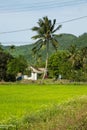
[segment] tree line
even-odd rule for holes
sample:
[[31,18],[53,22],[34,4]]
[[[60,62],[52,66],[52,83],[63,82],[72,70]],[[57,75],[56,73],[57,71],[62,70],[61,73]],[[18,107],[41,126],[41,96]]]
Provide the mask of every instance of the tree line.
[[[61,75],[63,79],[68,79],[72,81],[87,81],[87,46],[82,47],[84,48],[79,48],[75,45],[77,44],[72,44],[68,49],[68,50],[59,51],[58,48],[59,42],[56,36],[55,32],[59,30],[62,26],[61,25],[57,26],[56,25],[56,20],[55,18],[52,22],[47,16],[45,17],[44,17],[37,22],[38,26],[34,26],[31,30],[36,32],[36,35],[32,37],[35,41],[35,42],[33,45],[32,51],[32,55],[36,56],[37,58],[35,59],[39,62],[35,62],[35,65],[38,66],[42,66],[44,65],[45,70],[43,76],[43,80],[46,76],[46,75],[50,77],[48,78],[53,78],[58,79],[58,76]],[[2,49],[2,46],[0,46],[0,81],[4,80],[5,81],[16,81],[16,77],[18,72],[24,73],[28,73],[26,71],[27,66],[28,68],[28,64],[27,62],[23,56],[15,57],[10,54],[6,52]],[[42,48],[45,47],[45,51],[44,51],[46,55],[45,64],[41,59],[41,55],[39,55],[39,53]],[[51,44],[56,51],[56,52],[49,56],[49,48]],[[57,34],[57,37],[61,37],[62,36]],[[14,46],[12,46],[11,49],[14,49]]]

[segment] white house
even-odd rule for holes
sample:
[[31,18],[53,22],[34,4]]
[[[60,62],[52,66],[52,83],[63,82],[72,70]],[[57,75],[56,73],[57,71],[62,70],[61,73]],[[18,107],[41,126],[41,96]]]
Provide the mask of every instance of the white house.
[[29,77],[26,75],[23,76],[23,79],[32,80],[37,80],[37,75],[40,74],[44,73],[45,70],[46,72],[45,68],[39,68],[37,69],[31,66],[32,67],[28,67],[31,69],[31,76]]

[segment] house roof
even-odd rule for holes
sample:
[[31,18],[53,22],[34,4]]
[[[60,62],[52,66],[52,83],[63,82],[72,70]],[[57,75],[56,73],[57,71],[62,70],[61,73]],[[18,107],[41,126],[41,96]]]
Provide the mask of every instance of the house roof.
[[30,66],[30,69],[35,73],[40,73],[40,74],[45,72],[43,71],[47,71],[46,70],[45,68],[37,68]]

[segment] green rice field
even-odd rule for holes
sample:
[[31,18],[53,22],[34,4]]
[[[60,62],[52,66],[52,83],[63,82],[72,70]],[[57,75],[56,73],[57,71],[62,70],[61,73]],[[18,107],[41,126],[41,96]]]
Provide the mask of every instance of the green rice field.
[[47,85],[35,84],[11,84],[5,85],[7,84],[1,84],[0,87],[0,123],[3,122],[3,123],[10,119],[11,118],[15,118],[19,120],[21,120],[24,116],[25,115],[34,113],[38,113],[39,111],[43,111],[48,108],[52,108],[52,106],[59,105],[63,104],[72,100],[74,100],[82,97],[86,97],[87,95],[87,85],[71,85],[73,84],[65,85],[52,84]]

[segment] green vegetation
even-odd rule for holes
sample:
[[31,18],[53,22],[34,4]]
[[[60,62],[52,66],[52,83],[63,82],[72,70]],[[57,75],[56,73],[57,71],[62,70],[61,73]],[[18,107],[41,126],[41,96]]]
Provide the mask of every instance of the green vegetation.
[[[86,114],[85,113],[87,106],[87,85],[56,85],[58,84],[53,85],[49,84],[50,85],[43,85],[37,84],[39,85],[33,84],[7,84],[9,85],[3,84],[4,85],[0,85],[0,124],[4,124],[8,123],[11,124],[15,124],[19,127],[26,128],[22,130],[27,130],[27,127],[30,128],[30,127],[35,130],[38,129],[38,130],[43,128],[43,130],[46,126],[46,130],[48,130],[49,127],[53,127],[55,129],[57,121],[60,123],[59,120],[62,121],[63,125],[64,125],[64,119],[66,122],[66,118],[69,122],[69,117],[70,119],[71,117],[74,122],[71,123],[75,123],[76,117],[78,118],[79,115],[75,115],[83,111],[83,114]],[[85,122],[85,115],[81,115],[81,120],[83,117]],[[64,118],[64,114],[66,115]],[[67,121],[67,123],[68,126],[68,122]],[[53,120],[56,119],[58,120]],[[51,123],[52,125],[49,124]],[[38,127],[40,126],[41,128]]]
[[[82,48],[87,46],[87,33],[84,33],[84,34],[78,37],[74,36],[76,35],[68,34],[60,34],[60,37],[59,35],[57,36],[56,34],[56,39],[57,39],[59,43],[58,50],[67,50],[71,45],[75,45],[79,48]],[[33,44],[28,43],[31,45],[17,46],[16,45],[14,50],[11,50],[9,46],[3,46],[4,49],[9,52],[14,56],[18,56],[21,55],[25,57],[29,63],[34,63],[35,61],[34,56],[33,58],[32,52]],[[42,59],[45,60],[46,55],[43,49],[42,49],[40,53],[42,55]],[[49,56],[54,53],[54,49],[51,45],[49,51]]]
[[5,80],[6,82],[8,75],[10,76],[9,77],[13,76],[11,75],[7,74],[7,66],[8,62],[10,62],[13,57],[8,53],[4,52],[2,48],[0,51],[0,81],[1,81]]
[[63,79],[67,79],[73,81],[87,81],[87,47],[86,47],[79,49],[74,45],[72,45],[67,51],[63,51],[55,53],[51,56],[50,55],[49,62],[49,72],[48,70],[49,74],[49,77],[55,77],[55,79],[59,79],[58,78],[61,73]]
[[83,34],[73,41],[72,44],[74,44],[79,48],[87,47],[87,33],[85,33]]
[[[51,44],[49,46],[49,60],[48,67],[49,65],[48,71],[50,79],[51,78],[58,78],[59,74],[61,74],[63,79],[67,79],[73,81],[87,81],[87,45],[87,33],[86,33],[81,36],[78,37],[78,38],[73,35],[69,34],[62,34],[58,36],[59,35],[54,36],[57,40],[58,42],[59,40],[59,45],[58,49],[59,49],[57,53],[54,53],[54,50]],[[9,74],[7,77],[7,81],[11,81],[9,80],[12,79],[11,82],[14,78],[15,77],[11,75],[14,75],[12,74],[13,72],[17,74],[17,72],[21,71],[22,73],[24,73],[26,68],[27,68],[27,65],[24,59],[27,59],[28,63],[28,67],[30,64],[30,66],[32,65],[38,68],[39,67],[43,67],[45,66],[46,52],[45,53],[46,48],[44,47],[41,48],[38,52],[39,52],[36,57],[33,55],[32,50],[34,46],[33,44],[31,45],[29,45],[17,47],[14,48],[14,46],[8,47],[3,48],[8,52],[9,51],[12,55],[12,56],[17,58],[15,60],[15,58],[9,63],[8,64],[8,68],[4,67],[1,68],[1,72],[5,73],[9,72]],[[4,59],[3,57],[2,59],[2,55],[1,58],[4,66],[6,66],[7,61],[3,62],[3,59],[6,60],[6,55]],[[6,70],[7,72],[2,71],[2,68]],[[40,46],[38,42],[37,43],[38,48]],[[2,46],[0,46],[1,47],[1,51],[3,51]],[[24,56],[24,58],[20,58],[23,56]],[[28,74],[29,74],[29,72],[25,72]],[[15,63],[16,61],[16,65],[15,67]],[[6,54],[6,52],[4,53]],[[13,70],[14,68],[14,72]],[[41,45],[42,47],[42,44]],[[36,49],[36,46],[35,47]],[[9,77],[11,78],[8,78]],[[22,71],[23,70],[23,72]]]
[[7,65],[7,73],[14,75],[16,77],[19,71],[20,72],[23,74],[25,71],[27,67],[27,62],[23,56],[19,56],[19,57],[12,59]]
[[[11,50],[10,47],[11,46],[3,46],[4,49],[9,52],[14,56],[18,57],[20,55],[24,56],[27,61],[32,64],[33,63],[35,63],[35,60],[33,55],[32,54],[32,48],[34,47],[33,44],[29,44],[31,45],[16,46],[15,45],[15,49]],[[65,50],[66,49],[71,45],[72,45],[73,40],[77,39],[77,37],[71,34],[61,34],[60,36],[58,35],[55,36],[57,40],[58,41],[59,41],[58,49],[61,50]],[[46,55],[45,51],[45,47],[41,49],[42,50],[38,52],[41,54],[43,62],[44,60],[45,62]],[[54,46],[53,48],[50,44],[49,49],[49,56],[55,52]]]
[[24,57],[21,56],[17,57],[13,57],[10,53],[6,52],[2,49],[0,49],[0,81],[16,81],[16,77],[19,72],[24,73],[27,67],[27,62],[24,58]]
[[[87,33],[85,33],[81,36],[77,37],[71,34],[67,34],[53,35],[61,26],[61,25],[55,29],[56,20],[54,18],[53,22],[46,17],[43,17],[43,19],[39,19],[38,26],[33,27],[32,30],[38,33],[33,37],[36,41],[35,44],[15,47],[14,45],[10,46],[2,46],[0,42],[0,130],[39,130],[87,130],[87,72]],[[12,84],[11,81],[16,81],[16,79],[21,80],[22,78],[21,74],[29,74],[29,68],[28,66],[33,64],[36,68],[45,66],[46,71],[47,70],[44,74],[43,79],[45,78],[45,74],[49,78],[42,83],[44,84],[39,84],[39,80],[35,82],[33,81],[22,80],[22,82],[18,81]],[[54,49],[59,50],[54,54]],[[58,80],[59,75],[63,78]],[[80,84],[76,84],[77,81],[80,81]],[[81,83],[85,81],[84,85]],[[20,76],[16,77],[19,73]],[[37,53],[37,56],[33,55]],[[70,84],[64,84],[68,82]],[[59,46],[57,45],[59,41]],[[47,58],[49,54],[49,59]],[[44,63],[46,59],[46,64]],[[11,83],[6,83],[8,81]],[[28,65],[27,63],[28,60]]]

